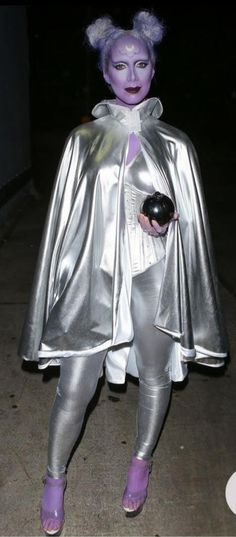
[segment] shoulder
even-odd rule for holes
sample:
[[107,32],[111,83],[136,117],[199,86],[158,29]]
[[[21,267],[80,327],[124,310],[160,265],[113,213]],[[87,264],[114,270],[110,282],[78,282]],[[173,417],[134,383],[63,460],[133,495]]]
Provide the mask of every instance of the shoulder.
[[67,138],[67,141],[71,140],[75,143],[88,142],[89,140],[93,141],[96,137],[104,132],[108,127],[106,118],[102,118],[100,119],[96,119],[83,124],[79,125],[72,129]]
[[160,133],[161,134],[177,145],[182,145],[191,147],[193,144],[188,134],[184,131],[178,128],[163,121],[159,120],[158,123],[158,129]]
[[97,120],[91,120],[91,121],[84,123],[81,124],[77,126],[73,129],[72,130],[69,135],[69,138],[71,138],[74,140],[81,138],[86,138],[94,136],[99,128],[99,125],[97,125]]
[[188,158],[198,158],[196,150],[194,145],[191,139],[188,134],[184,131],[172,125],[160,120],[158,120],[157,130],[160,137],[162,138],[163,142],[169,149],[172,154],[176,159],[179,155],[181,156],[185,155]]
[[100,120],[94,120],[77,126],[72,129],[68,134],[65,140],[64,145],[63,152],[72,150],[76,150],[76,148],[80,148],[80,151],[84,147],[88,147],[88,145],[92,144],[97,137],[101,133],[103,129]]

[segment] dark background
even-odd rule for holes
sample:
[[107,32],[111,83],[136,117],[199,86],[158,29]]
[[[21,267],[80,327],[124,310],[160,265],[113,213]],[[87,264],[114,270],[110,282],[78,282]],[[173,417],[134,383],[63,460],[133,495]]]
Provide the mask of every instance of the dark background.
[[163,120],[185,131],[193,141],[199,156],[220,276],[225,285],[236,293],[235,219],[235,159],[236,82],[235,78],[236,40],[234,8],[228,1],[220,4],[192,2],[186,3],[161,1],[157,3],[144,2],[121,8],[110,3],[100,4],[95,7],[88,3],[84,6],[65,4],[39,6],[31,4],[27,5],[30,60],[31,131],[33,175],[36,188],[43,198],[48,199],[56,171],[57,164],[66,138],[71,130],[90,114],[92,108],[100,100],[113,97],[106,85],[97,66],[98,56],[86,44],[84,30],[95,18],[104,14],[111,14],[116,24],[128,28],[132,26],[132,15],[141,8],[153,9],[166,26],[166,35],[158,49],[158,62],[150,96],[159,96],[164,107]]
[[75,126],[80,120],[81,115],[90,113],[91,108],[98,100],[111,96],[96,66],[97,56],[85,44],[84,29],[96,17],[106,13],[111,14],[118,25],[129,27],[132,21],[132,15],[140,8],[153,8],[166,25],[166,35],[159,48],[159,56],[156,78],[151,92],[160,96],[164,106],[164,117],[166,121],[177,123],[180,128],[189,128],[195,132],[208,128],[213,134],[217,125],[228,125],[232,128],[235,118],[235,100],[236,96],[235,77],[235,19],[232,7],[227,3],[217,6],[212,3],[199,4],[198,2],[180,3],[164,2],[152,3],[143,2],[142,4],[137,3],[135,7],[115,8],[108,3],[95,7],[88,3],[84,6],[78,7],[68,4],[49,5],[45,6],[28,5],[28,18],[30,53],[30,72],[33,126],[68,128]]

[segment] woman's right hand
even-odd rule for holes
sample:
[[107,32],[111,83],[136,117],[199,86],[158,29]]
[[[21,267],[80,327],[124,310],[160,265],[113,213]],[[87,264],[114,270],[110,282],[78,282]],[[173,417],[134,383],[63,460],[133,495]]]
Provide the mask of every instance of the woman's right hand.
[[166,224],[162,226],[156,221],[154,220],[150,221],[153,223],[150,223],[148,217],[146,217],[143,213],[139,213],[138,216],[138,220],[144,232],[145,232],[152,236],[156,237],[165,236],[168,230],[169,224],[173,221],[179,219],[179,213],[175,212],[171,220]]

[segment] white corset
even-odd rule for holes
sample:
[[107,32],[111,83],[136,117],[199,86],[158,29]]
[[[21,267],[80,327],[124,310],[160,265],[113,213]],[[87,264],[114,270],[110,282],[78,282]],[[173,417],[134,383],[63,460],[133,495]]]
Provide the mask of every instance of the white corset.
[[[146,196],[154,193],[155,189],[152,183],[149,173],[144,171],[145,166],[140,166],[140,159],[144,158],[141,150],[131,163],[126,166],[124,187],[126,219],[128,231],[132,277],[144,271],[152,265],[159,262],[165,255],[165,247],[166,237],[152,237],[143,231],[138,221],[137,216],[140,211],[140,207]],[[142,177],[140,177],[140,170],[142,170]],[[143,189],[143,184],[145,184],[145,192]]]

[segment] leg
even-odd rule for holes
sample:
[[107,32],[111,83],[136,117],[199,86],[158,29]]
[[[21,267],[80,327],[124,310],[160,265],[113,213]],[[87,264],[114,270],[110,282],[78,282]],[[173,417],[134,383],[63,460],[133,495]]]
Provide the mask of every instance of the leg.
[[140,275],[133,279],[132,296],[132,316],[134,327],[134,344],[139,374],[139,398],[137,418],[137,435],[134,455],[141,459],[150,459],[161,430],[169,403],[171,391],[170,366],[170,359],[173,342],[172,338],[154,327],[153,322],[157,305],[162,272],[162,265],[159,263]]
[[[171,382],[169,373],[169,369],[165,370],[167,360],[168,364],[168,354],[170,353],[171,341],[169,336],[163,333],[157,334],[158,350],[158,354],[160,351],[160,359],[156,356],[159,367],[163,367],[162,371],[157,372],[156,376],[148,376],[148,365],[146,373],[141,366],[140,372],[139,391],[139,398],[137,416],[137,434],[134,453],[137,458],[149,460],[151,457],[159,437],[163,425],[170,399],[171,391]],[[147,355],[148,358],[152,355]]]
[[50,420],[49,433],[48,458],[48,473],[51,477],[58,478],[64,475],[69,457],[73,447],[80,434],[87,406],[95,392],[104,361],[105,353],[103,352],[98,354],[86,357],[73,357],[62,361],[60,378]]
[[153,325],[161,280],[162,268],[161,263],[133,279],[132,294],[132,316],[134,328],[134,344],[140,380],[139,385],[139,399],[137,415],[137,434],[134,452],[128,474],[127,484],[123,499],[123,508],[133,516],[139,513],[146,498],[149,476],[151,469],[151,456],[158,439],[165,417],[169,402],[171,390],[171,382],[169,372],[169,364],[172,345],[172,338],[156,329]]
[[62,528],[64,520],[64,491],[66,483],[65,474],[67,462],[73,447],[80,433],[82,426],[86,409],[96,389],[97,383],[102,369],[105,353],[103,352],[96,355],[87,357],[77,357],[65,359],[62,363],[60,377],[50,419],[48,455],[48,465],[47,474],[44,481],[44,492],[41,507],[41,522],[44,530],[47,535],[52,535],[59,534]]

